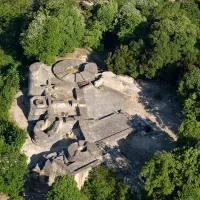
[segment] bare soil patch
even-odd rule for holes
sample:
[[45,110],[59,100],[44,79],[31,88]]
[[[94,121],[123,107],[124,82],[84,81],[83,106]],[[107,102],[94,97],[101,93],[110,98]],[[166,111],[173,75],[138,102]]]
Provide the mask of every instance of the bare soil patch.
[[5,195],[0,193],[0,200],[8,200],[9,198],[9,197]]
[[70,53],[65,56],[62,57],[58,56],[56,57],[56,61],[59,61],[67,59],[78,59],[83,61],[84,62],[85,62],[89,53],[90,52],[83,48],[76,48],[74,52]]
[[12,120],[21,128],[25,130],[27,130],[28,126],[27,118],[29,110],[29,99],[27,95],[27,88],[25,88],[21,90],[15,95],[14,100],[11,107],[10,114],[11,120]]

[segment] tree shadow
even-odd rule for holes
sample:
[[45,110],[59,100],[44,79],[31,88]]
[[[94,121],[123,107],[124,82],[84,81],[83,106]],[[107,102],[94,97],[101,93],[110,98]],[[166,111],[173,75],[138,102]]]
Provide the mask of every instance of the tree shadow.
[[18,98],[17,96],[17,105],[21,110],[23,113],[25,117],[24,119],[20,119],[22,120],[26,120],[27,125],[26,130],[31,138],[33,138],[33,130],[36,123],[36,121],[28,121],[28,117],[30,109],[30,97],[28,95],[28,88],[21,88],[22,96],[21,94]]
[[156,119],[159,125],[163,128],[168,127],[172,132],[176,133],[180,124],[182,120],[182,116],[181,109],[178,98],[175,91],[170,88],[169,88],[163,83],[158,81],[138,80],[137,82],[141,89],[141,91],[139,94],[139,101],[144,107],[147,112],[153,115]]
[[97,64],[98,68],[102,71],[103,71],[107,70],[107,66],[105,62],[104,63],[105,58],[106,60],[107,54],[103,53],[100,53],[96,51],[91,52],[88,56],[88,62],[93,62]]
[[156,151],[160,151],[164,150],[169,151],[175,148],[176,144],[170,136],[166,133],[161,130],[155,123],[148,119],[145,119],[137,115],[133,115],[131,123],[134,131],[125,138],[119,140],[115,146],[106,146],[104,149],[107,154],[103,158],[103,163],[107,166],[115,167],[114,168],[119,176],[123,179],[126,184],[130,185],[132,191],[137,192],[138,194],[144,183],[140,176],[141,170],[145,163]]
[[45,161],[44,155],[48,153],[49,153],[49,151],[45,151],[43,152],[42,152],[38,154],[33,154],[30,159],[30,161],[28,165],[28,169],[31,170],[40,162]]
[[13,18],[4,28],[3,26],[4,31],[1,34],[1,39],[0,43],[1,47],[4,51],[6,54],[10,55],[15,59],[19,59],[23,58],[23,50],[21,46],[19,41],[21,30],[22,27],[25,21],[25,20],[24,16],[20,16],[16,18]]
[[22,95],[18,97],[17,98],[17,104],[22,111],[24,115],[26,118],[27,120],[28,118],[28,116],[30,108],[30,98],[28,96],[28,90],[27,88],[23,88],[22,90],[21,88]]
[[[45,198],[48,192],[49,188],[48,182],[46,181],[45,180],[49,180],[47,179],[49,178],[43,175],[40,175],[36,172],[30,172],[30,173],[26,175],[25,180],[26,180],[25,183],[24,200],[45,200]],[[44,180],[44,181],[38,181],[40,180]]]

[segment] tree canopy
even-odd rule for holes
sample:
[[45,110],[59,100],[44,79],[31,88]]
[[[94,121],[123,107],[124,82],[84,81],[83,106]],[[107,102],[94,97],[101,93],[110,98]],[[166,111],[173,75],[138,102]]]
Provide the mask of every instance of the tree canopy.
[[130,194],[129,187],[121,182],[121,181],[116,179],[116,176],[112,169],[103,166],[99,166],[95,168],[94,168],[92,172],[89,175],[89,176],[82,189],[82,193],[85,198],[85,199],[92,200],[129,200],[132,198]]
[[77,200],[81,200],[81,194],[79,190],[75,181],[72,176],[66,175],[68,176],[61,176],[56,178],[54,183],[51,186],[47,195],[46,200],[62,200],[66,199],[72,200],[70,199]]
[[24,175],[28,172],[26,163],[26,159],[25,155],[23,155],[11,145],[6,144],[4,141],[1,136],[0,141],[0,187],[0,191],[7,195],[8,195],[14,198],[18,198],[21,194],[19,194],[23,191],[24,181]]
[[[142,170],[141,174],[146,180],[145,185],[145,189],[148,193],[148,195],[153,197],[153,199],[160,199],[158,200],[167,199],[186,199],[186,196],[194,196],[199,195],[200,177],[199,171],[200,167],[199,161],[200,157],[200,150],[198,144],[196,147],[184,148],[178,148],[169,153],[164,151],[160,152],[156,152],[153,156],[145,165]],[[194,190],[194,193],[190,192]],[[189,194],[187,192],[190,190]]]
[[27,30],[22,33],[21,36],[22,37],[21,42],[24,52],[26,56],[31,57],[37,60],[42,61],[48,64],[51,64],[55,62],[55,56],[60,55],[64,55],[74,50],[74,48],[79,47],[84,33],[84,27],[81,18],[77,12],[73,8],[69,7],[63,1],[63,7],[56,7],[55,9],[51,9],[48,3],[49,3],[54,5],[52,0],[51,2],[47,1],[46,8],[39,10],[37,14],[29,25]]
[[113,29],[113,25],[115,17],[117,12],[118,6],[116,2],[112,1],[104,4],[97,5],[92,9],[88,12],[88,10],[86,10],[84,11],[86,16],[88,15],[91,17],[87,18],[85,35],[84,36],[84,46],[86,46],[88,48],[92,48],[97,49],[102,47],[102,44],[100,44],[103,36],[103,32],[104,34],[105,32]]
[[[132,58],[131,67],[130,67],[128,62],[122,64],[121,68],[127,69],[132,68],[129,70],[122,70],[116,65],[113,70],[112,63],[116,63],[120,65],[117,60],[120,54],[122,54],[120,59],[126,59],[125,52],[123,52],[124,48],[120,47],[120,53],[118,48],[112,53],[113,55],[108,58],[111,62],[107,62],[108,68],[119,74],[123,74],[124,72],[131,71],[130,75],[134,74],[134,78],[143,73],[148,78],[152,78],[156,76],[160,69],[172,64],[188,66],[194,61],[198,53],[196,46],[195,48],[199,34],[199,27],[189,19],[191,18],[189,14],[184,15],[179,2],[174,3],[163,1],[153,5],[154,8],[149,7],[149,11],[152,15],[148,15],[146,3],[134,1],[126,1],[124,5],[122,6],[118,15],[116,29],[120,41],[121,39],[121,44],[129,44],[129,54]],[[138,51],[137,47],[141,45],[142,42],[144,51]],[[139,52],[140,56],[135,56],[135,52]],[[199,9],[197,14],[200,14]],[[133,43],[138,45],[132,45]]]
[[179,84],[178,93],[182,102],[183,102],[183,111],[186,116],[190,118],[199,119],[200,117],[200,69],[196,68],[187,72],[182,79]]

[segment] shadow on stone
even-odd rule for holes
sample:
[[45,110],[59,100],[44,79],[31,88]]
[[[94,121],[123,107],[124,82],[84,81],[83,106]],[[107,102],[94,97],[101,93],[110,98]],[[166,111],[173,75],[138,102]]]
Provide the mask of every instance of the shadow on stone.
[[69,139],[64,139],[57,141],[59,142],[54,143],[50,149],[50,151],[58,151],[64,149],[62,148],[66,148],[71,144],[77,141],[76,139],[72,139],[68,138]]
[[38,154],[33,154],[30,159],[30,163],[28,165],[28,169],[32,169],[40,162],[44,161],[45,160],[43,156],[48,153],[49,153],[49,151],[45,151],[47,152],[43,152]]

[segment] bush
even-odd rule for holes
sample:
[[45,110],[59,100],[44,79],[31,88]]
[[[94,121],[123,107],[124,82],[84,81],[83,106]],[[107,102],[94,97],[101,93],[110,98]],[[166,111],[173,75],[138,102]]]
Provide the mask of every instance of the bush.
[[0,137],[3,138],[5,143],[12,146],[12,147],[17,149],[20,150],[25,141],[27,133],[23,130],[18,127],[11,122],[7,121],[4,121],[0,120]]

